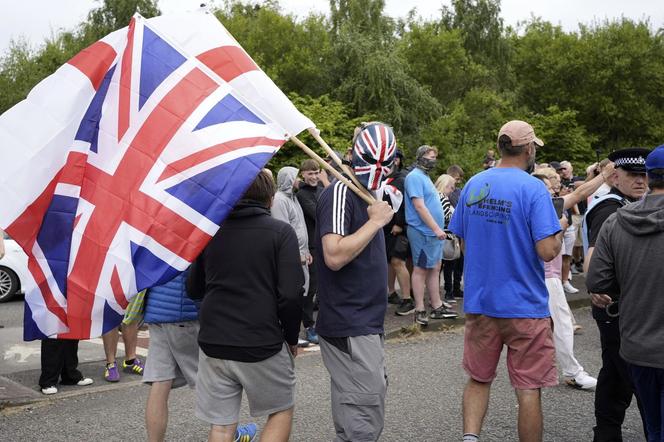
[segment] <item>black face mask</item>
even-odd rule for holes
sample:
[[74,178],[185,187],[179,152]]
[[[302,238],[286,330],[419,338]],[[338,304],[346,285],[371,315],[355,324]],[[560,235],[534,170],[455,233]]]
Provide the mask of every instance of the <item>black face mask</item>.
[[423,170],[425,171],[429,171],[434,168],[437,162],[437,160],[435,159],[421,158],[417,160],[417,166]]

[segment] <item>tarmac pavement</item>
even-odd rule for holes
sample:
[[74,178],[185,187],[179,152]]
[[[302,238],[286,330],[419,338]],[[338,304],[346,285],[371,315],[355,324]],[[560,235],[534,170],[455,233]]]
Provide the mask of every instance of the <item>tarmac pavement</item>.
[[[81,343],[81,371],[96,380],[90,387],[62,387],[57,395],[46,397],[37,392],[36,384],[39,373],[39,358],[33,343],[26,346],[31,350],[7,352],[16,343],[16,329],[21,325],[22,301],[0,305],[0,343],[0,404],[4,403],[4,409],[0,410],[0,440],[35,441],[86,441],[94,439],[145,439],[143,416],[148,389],[136,375],[123,374],[119,384],[110,384],[102,380],[103,346],[95,343]],[[461,396],[466,377],[461,366],[463,346],[463,319],[434,321],[422,332],[406,339],[398,337],[402,328],[412,324],[412,316],[395,317],[392,305],[386,317],[386,329],[391,337],[385,345],[389,379],[385,426],[381,441],[448,441],[461,440]],[[292,441],[331,441],[333,434],[329,401],[329,377],[315,348],[296,359],[297,399]],[[575,390],[563,384],[543,391],[546,441],[592,441],[593,392]],[[490,407],[482,436],[483,441],[516,441],[516,400],[502,360],[493,388]],[[192,389],[181,388],[172,392],[170,402],[171,412],[167,440],[206,440],[207,426],[194,416],[195,398]],[[596,376],[601,364],[598,332],[588,308],[575,309],[576,321],[585,328],[575,341],[576,356],[590,374]],[[635,404],[628,410],[623,433],[625,441],[643,441],[640,419]],[[570,303],[575,306],[587,304],[586,295],[570,296]],[[251,420],[244,400],[241,418],[242,423]],[[583,282],[575,278],[575,286],[583,288]],[[265,419],[255,419],[262,426]]]

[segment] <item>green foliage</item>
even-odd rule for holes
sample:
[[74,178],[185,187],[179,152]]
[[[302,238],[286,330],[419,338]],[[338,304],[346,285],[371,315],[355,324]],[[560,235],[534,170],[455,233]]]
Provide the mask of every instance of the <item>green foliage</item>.
[[[214,14],[280,88],[291,97],[296,106],[318,124],[324,138],[338,151],[347,148],[357,122],[377,119],[393,125],[400,146],[410,163],[417,146],[427,142],[440,148],[439,174],[454,162],[462,166],[468,175],[479,170],[487,149],[494,149],[498,128],[509,119],[518,118],[531,122],[547,146],[539,152],[540,161],[567,159],[579,163],[593,162],[597,148],[605,154],[613,149],[633,145],[654,146],[664,142],[664,33],[653,31],[649,23],[622,19],[583,26],[571,33],[540,19],[533,19],[519,32],[506,28],[500,15],[500,0],[453,0],[436,21],[416,19],[414,13],[399,21],[384,15],[385,0],[330,0],[330,15],[297,17],[283,13],[277,0],[249,3],[244,0],[227,0]],[[126,25],[136,10],[147,17],[159,14],[157,0],[103,0],[76,29],[58,33],[35,50],[19,40],[0,58],[0,113],[23,99],[32,87],[85,47],[114,30]],[[276,169],[287,164],[298,165],[305,156],[288,142],[270,164]],[[309,134],[301,134],[301,139],[322,153]]]
[[577,121],[578,112],[571,110],[561,110],[556,106],[551,106],[542,114],[534,114],[528,119],[534,127],[537,134],[545,143],[545,147],[539,150],[536,159],[540,162],[546,162],[567,160],[577,164],[589,164],[596,160],[596,154],[592,147],[597,137],[588,134],[584,127],[580,126]]
[[[292,92],[289,97],[297,108],[311,119],[315,121],[323,139],[335,150],[344,154],[350,146],[354,129],[360,122],[375,120],[374,116],[368,114],[357,117],[351,117],[349,106],[326,95],[316,98],[300,96]],[[275,171],[287,165],[298,167],[304,159],[309,158],[294,143],[288,142],[281,148],[279,152],[270,162],[268,166]],[[324,159],[327,155],[310,134],[304,132],[297,137]]]
[[269,2],[262,6],[252,6],[233,1],[215,14],[234,37],[279,87],[287,93],[293,91],[303,95],[320,95],[330,92],[325,88],[329,83],[329,75],[325,63],[330,56],[331,51],[328,25],[323,17],[310,16],[300,23],[293,16],[281,14],[277,5]]

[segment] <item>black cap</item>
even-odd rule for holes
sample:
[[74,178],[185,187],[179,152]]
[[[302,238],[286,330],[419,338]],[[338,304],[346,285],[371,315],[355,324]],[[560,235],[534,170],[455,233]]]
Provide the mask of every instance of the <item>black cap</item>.
[[651,152],[649,149],[633,147],[618,150],[613,152],[608,155],[608,159],[614,163],[616,168],[621,168],[627,171],[641,173],[646,173],[646,169],[645,165],[647,156]]
[[550,167],[551,167],[557,171],[558,170],[562,168],[561,165],[561,163],[557,161],[553,161],[549,163]]

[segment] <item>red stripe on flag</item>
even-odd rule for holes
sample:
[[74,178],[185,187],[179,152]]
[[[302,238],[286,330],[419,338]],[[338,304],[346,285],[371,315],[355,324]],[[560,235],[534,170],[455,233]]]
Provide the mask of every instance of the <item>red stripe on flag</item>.
[[114,297],[119,306],[123,309],[126,309],[128,302],[125,295],[120,279],[117,267],[114,266],[110,282]]
[[69,64],[75,67],[88,77],[96,91],[99,87],[103,79],[117,55],[113,47],[101,41],[94,43],[77,54],[68,61]]
[[135,19],[132,18],[129,25],[128,37],[128,41],[123,54],[122,60],[119,92],[118,127],[118,134],[117,141],[121,140],[129,126],[130,104],[131,81],[132,73],[132,59],[134,38],[135,26]]
[[201,54],[197,57],[200,61],[211,69],[224,80],[228,82],[245,73],[250,71],[259,70],[259,68],[251,58],[246,54],[242,48],[235,46],[222,46],[207,51]]
[[210,147],[172,163],[167,166],[157,181],[160,182],[194,166],[208,160],[223,154],[237,150],[242,148],[246,148],[256,146],[270,146],[279,147],[286,141],[261,137],[255,137],[253,138],[246,138],[233,140]]
[[[113,175],[109,175],[88,164],[81,190],[81,197],[96,206],[83,232],[83,236],[68,279],[68,301],[67,312],[71,339],[86,339],[90,336],[92,321],[92,312],[101,273],[108,251],[121,223],[132,213],[131,206],[142,207],[139,202],[148,198],[140,199],[140,187],[166,146],[188,117],[219,85],[198,69],[194,69],[177,83],[167,94],[148,117],[135,136]],[[183,236],[170,235],[171,249],[177,253],[182,251],[184,259],[193,260],[204,242],[195,243],[203,234],[208,241],[210,236],[201,231],[199,235]],[[169,219],[163,220],[163,216],[171,216],[171,211],[165,210],[163,205],[155,203],[156,209],[151,209],[150,217],[143,222],[153,227],[133,226],[152,236],[154,230],[160,231],[166,227],[161,225],[159,230],[154,226],[162,222],[166,225],[185,223],[191,224],[178,215],[176,220]],[[196,226],[172,228],[169,232],[191,231],[198,232]],[[160,243],[164,238],[154,236]],[[193,243],[186,241],[181,238],[192,239]]]

